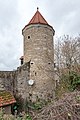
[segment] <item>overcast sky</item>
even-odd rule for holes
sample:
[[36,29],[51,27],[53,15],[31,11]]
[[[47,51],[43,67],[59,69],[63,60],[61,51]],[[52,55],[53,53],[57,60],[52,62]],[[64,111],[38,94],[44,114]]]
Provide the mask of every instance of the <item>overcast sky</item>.
[[80,0],[0,0],[0,70],[13,70],[17,68],[20,64],[20,63],[19,59],[22,54],[23,56],[23,42],[22,29],[30,20],[36,11],[37,7],[39,7],[39,10],[44,17],[50,25],[54,28],[56,32],[55,36],[59,36],[58,37],[65,34],[73,35],[78,35],[80,32]]

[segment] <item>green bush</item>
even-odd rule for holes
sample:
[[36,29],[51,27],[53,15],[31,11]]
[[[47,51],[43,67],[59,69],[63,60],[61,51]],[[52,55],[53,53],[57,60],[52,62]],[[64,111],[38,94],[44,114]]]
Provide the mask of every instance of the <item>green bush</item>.
[[3,116],[4,114],[4,109],[2,107],[0,110],[0,120],[4,120]]
[[69,87],[70,91],[75,91],[73,90],[77,89],[77,86],[80,85],[80,75],[77,73],[73,71],[71,71],[69,75]]
[[32,120],[31,116],[28,114],[27,113],[25,120]]
[[[80,74],[77,73],[77,72],[74,71],[69,71],[69,73],[63,74],[60,76],[60,81],[59,84],[57,85],[56,90],[55,89],[56,99],[59,99],[62,96],[62,94],[64,94],[65,92],[73,92],[74,90],[78,89],[78,86],[80,86]],[[79,88],[80,88],[80,87]]]

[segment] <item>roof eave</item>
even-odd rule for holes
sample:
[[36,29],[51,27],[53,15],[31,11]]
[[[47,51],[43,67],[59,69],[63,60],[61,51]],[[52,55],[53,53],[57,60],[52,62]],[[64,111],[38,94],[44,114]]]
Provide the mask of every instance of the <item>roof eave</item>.
[[22,30],[22,35],[24,30],[24,29],[30,25],[37,25],[35,24],[47,25],[53,29],[54,35],[55,33],[55,31],[51,25],[42,23],[30,23],[32,24],[27,24]]

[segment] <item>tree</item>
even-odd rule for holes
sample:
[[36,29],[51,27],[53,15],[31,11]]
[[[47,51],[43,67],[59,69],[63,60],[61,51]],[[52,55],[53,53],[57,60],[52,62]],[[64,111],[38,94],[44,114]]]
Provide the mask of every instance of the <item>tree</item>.
[[[56,73],[58,77],[54,77],[59,79],[57,80],[58,82],[56,82],[56,89],[58,92],[57,91],[57,95],[59,91],[60,92],[60,96],[63,92],[67,92],[68,88],[70,91],[70,89],[75,90],[77,87],[77,85],[80,89],[80,76],[79,78],[80,70],[80,35],[76,37],[71,37],[68,35],[65,36],[65,35],[62,37],[58,38],[58,41],[55,46],[55,59],[56,63],[57,67],[56,65],[57,71],[56,69],[55,76],[56,76]],[[57,83],[59,82],[59,84]]]
[[67,68],[68,69],[72,69],[76,66],[79,67],[80,65],[80,36],[73,38],[75,37],[71,37],[68,35],[65,36],[65,35],[62,37],[58,38],[58,41],[56,45],[54,46],[56,46],[55,49],[55,59],[57,66],[58,69]]

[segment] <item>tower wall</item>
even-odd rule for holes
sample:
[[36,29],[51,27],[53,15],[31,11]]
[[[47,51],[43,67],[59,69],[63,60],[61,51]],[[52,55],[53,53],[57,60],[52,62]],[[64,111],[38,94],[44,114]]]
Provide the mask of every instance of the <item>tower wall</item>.
[[34,25],[30,25],[24,28],[26,29],[23,30],[24,42],[24,63],[28,62],[29,60],[30,62],[30,79],[33,80],[34,80],[34,84],[30,89],[30,93],[32,97],[31,97],[33,101],[37,99],[35,98],[45,99],[47,100],[49,98],[54,98],[54,88],[55,90],[54,85],[54,50],[53,39],[54,31],[52,27],[48,25],[38,24],[32,24]]
[[26,62],[30,61],[30,60],[34,62],[35,60],[37,63],[37,58],[39,63],[39,61],[41,61],[45,62],[45,59],[47,63],[48,62],[51,60],[54,61],[54,53],[53,49],[54,51],[53,46],[53,38],[54,32],[53,28],[47,25],[35,24],[34,25],[30,25],[26,27],[23,31],[24,41],[24,62]]
[[16,72],[17,76],[16,87],[15,85],[16,91],[16,96],[20,96],[24,99],[28,98],[29,94],[29,90],[28,81],[30,78],[30,63],[28,63],[30,62],[26,63],[23,65],[19,67],[18,68]]

